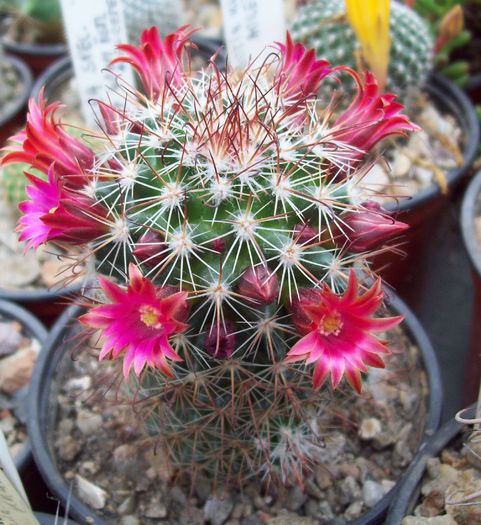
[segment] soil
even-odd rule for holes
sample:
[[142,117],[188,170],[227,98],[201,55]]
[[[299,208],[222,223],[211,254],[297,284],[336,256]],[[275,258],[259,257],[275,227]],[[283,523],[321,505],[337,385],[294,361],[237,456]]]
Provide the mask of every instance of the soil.
[[401,525],[472,525],[481,523],[481,431],[476,431],[471,433],[467,432],[455,439],[438,457],[428,460],[427,470],[421,485],[421,496],[414,511],[414,516],[404,518]]
[[73,360],[70,351],[75,345],[72,338],[66,337],[65,358],[60,362],[50,395],[53,403],[49,417],[52,435],[47,437],[59,470],[77,494],[110,523],[125,525],[263,525],[316,525],[320,524],[342,525],[358,517],[372,507],[391,489],[411,460],[419,445],[426,416],[427,384],[425,373],[420,364],[420,353],[400,328],[387,335],[395,352],[389,358],[385,370],[372,370],[366,380],[362,396],[355,396],[347,387],[336,391],[324,415],[317,420],[325,440],[323,464],[308,475],[304,491],[295,485],[277,493],[264,489],[258,480],[251,480],[240,490],[215,495],[211,492],[209,480],[199,477],[191,484],[172,483],[172,472],[167,471],[161,450],[144,434],[131,404],[118,402],[122,391],[110,387],[112,374],[118,374],[120,362],[100,363],[90,351],[76,352]]
[[16,321],[0,315],[0,429],[4,433],[11,455],[15,459],[22,449],[27,438],[25,425],[26,421],[26,391],[40,347],[39,341],[26,335],[21,324]]
[[1,107],[0,116],[0,121],[3,114],[7,114],[15,103],[18,96],[22,91],[23,86],[20,81],[20,77],[15,67],[11,64],[3,59],[0,49],[0,109]]
[[51,245],[47,245],[36,250],[30,250],[25,253],[24,243],[20,242],[15,231],[16,217],[11,207],[7,204],[0,187],[0,289],[17,290],[30,290],[50,288],[60,288],[66,284],[73,284],[81,282],[84,277],[84,273],[71,266],[71,260],[68,254]]

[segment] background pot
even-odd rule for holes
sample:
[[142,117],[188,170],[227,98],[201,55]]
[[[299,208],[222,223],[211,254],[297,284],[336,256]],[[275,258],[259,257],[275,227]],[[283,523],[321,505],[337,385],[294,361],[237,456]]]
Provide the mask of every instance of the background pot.
[[481,171],[479,171],[470,183],[467,189],[463,199],[461,211],[461,225],[464,244],[470,260],[472,278],[474,286],[474,299],[472,315],[470,341],[468,354],[466,364],[466,370],[464,388],[464,398],[466,403],[475,401],[481,378],[481,247],[477,240],[478,239],[475,227],[475,219],[477,214],[481,212],[481,205],[478,200],[481,193]]
[[67,287],[58,287],[50,289],[46,288],[32,289],[8,289],[0,288],[0,300],[4,300],[14,302],[20,304],[41,320],[47,326],[51,326],[66,307],[71,303],[72,299],[81,292],[83,285],[81,282]]
[[481,104],[481,73],[477,73],[479,74],[472,75],[469,80],[465,90],[470,98],[474,104]]
[[389,204],[387,208],[394,214],[396,218],[409,224],[410,228],[400,240],[404,243],[401,248],[406,254],[404,258],[387,253],[373,259],[373,268],[384,268],[380,272],[386,282],[393,286],[400,295],[412,306],[416,304],[418,298],[423,291],[423,284],[430,267],[429,255],[436,250],[435,233],[440,223],[440,215],[445,212],[453,194],[459,187],[468,173],[476,155],[480,135],[479,122],[474,108],[464,92],[448,79],[435,73],[425,89],[438,108],[456,117],[461,128],[464,137],[463,152],[464,164],[459,168],[450,170],[447,174],[449,193],[444,195],[437,184],[433,184],[414,195],[412,198]]
[[[384,525],[399,525],[404,517],[411,514],[415,507],[419,497],[421,488],[421,482],[426,470],[428,460],[439,455],[452,441],[458,437],[465,427],[452,418],[422,447],[406,473],[401,484],[395,499],[392,503]],[[473,406],[462,416],[466,418],[474,417],[475,407]]]
[[6,53],[23,60],[30,68],[36,77],[51,64],[68,53],[68,47],[66,43],[48,44],[39,44],[21,43],[15,42],[2,37],[1,43]]
[[[37,100],[41,89],[45,87],[45,95],[51,102],[52,93],[58,89],[63,83],[71,79],[74,75],[72,62],[70,57],[66,56],[58,60],[43,72],[36,80],[32,90],[32,97]],[[198,49],[199,53],[207,59],[218,53],[216,61],[217,64],[222,70],[225,63],[225,59],[226,55],[224,50],[220,46],[222,45],[217,40],[204,37],[197,35],[192,35],[190,40],[194,42]]]
[[[64,503],[69,496],[69,487],[57,468],[51,449],[52,441],[49,437],[55,415],[49,412],[51,388],[57,366],[65,352],[63,345],[65,337],[73,319],[81,312],[80,308],[72,306],[62,316],[53,328],[38,362],[32,380],[30,414],[28,429],[37,466],[50,491]],[[405,327],[412,340],[419,346],[427,375],[429,387],[429,395],[427,417],[424,434],[424,440],[432,436],[438,427],[441,413],[442,393],[440,373],[435,354],[426,334],[413,314],[399,298],[393,297],[391,303],[394,310],[405,316]],[[394,488],[373,508],[360,518],[350,523],[350,525],[375,525],[380,524],[391,501],[395,494]],[[82,524],[93,523],[97,525],[106,525],[105,520],[97,515],[72,493],[70,503],[71,515]]]
[[[27,311],[17,305],[7,301],[0,300],[0,315],[4,318],[17,321],[22,325],[23,329],[27,336],[35,338],[43,345],[47,337],[47,332],[44,326],[34,317]],[[25,472],[31,460],[31,449],[28,439],[26,443],[15,458],[15,465],[18,471],[22,474]],[[27,389],[21,389],[24,391],[19,395],[18,402],[18,415],[20,419],[27,419],[21,415],[27,415],[28,407],[28,400]]]
[[25,108],[32,89],[33,83],[31,72],[25,63],[17,58],[3,55],[0,59],[12,65],[18,73],[22,88],[16,98],[9,107],[9,110],[5,112],[0,107],[0,146],[23,124],[25,117]]

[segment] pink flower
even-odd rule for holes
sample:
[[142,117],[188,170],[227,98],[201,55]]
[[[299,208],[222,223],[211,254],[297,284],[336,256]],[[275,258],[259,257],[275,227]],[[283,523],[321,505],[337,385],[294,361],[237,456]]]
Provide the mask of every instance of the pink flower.
[[372,147],[385,138],[392,135],[406,135],[406,132],[419,130],[418,126],[410,122],[407,116],[399,113],[404,109],[403,105],[395,102],[396,94],[381,94],[375,77],[369,71],[365,71],[364,83],[356,72],[348,68],[338,68],[352,75],[358,86],[358,92],[355,98],[348,108],[339,116],[335,123],[333,134],[334,140],[346,143],[353,148],[353,156],[355,160],[363,157]]
[[172,335],[180,333],[187,329],[188,325],[183,322],[187,306],[187,293],[178,291],[171,294],[172,290],[154,286],[152,282],[143,276],[138,268],[132,262],[129,266],[129,282],[127,291],[105,278],[99,277],[100,284],[110,303],[92,308],[90,312],[80,317],[82,323],[94,329],[101,329],[104,340],[99,356],[100,361],[109,355],[113,359],[125,352],[123,363],[123,374],[127,379],[132,363],[136,376],[141,373],[146,364],[153,368],[157,368],[169,377],[173,376],[168,360],[179,362],[183,360],[171,346],[169,339]]
[[55,172],[56,165],[52,164],[48,171],[48,180],[46,181],[26,173],[27,178],[31,184],[26,186],[26,192],[30,199],[19,204],[19,208],[23,215],[19,220],[20,240],[25,241],[27,248],[36,248],[40,245],[52,240],[76,245],[89,242],[99,237],[107,232],[106,218],[108,213],[104,207],[90,198],[65,188],[65,182],[59,180]]
[[279,293],[279,283],[276,275],[272,273],[264,266],[260,265],[260,266],[251,267],[244,271],[239,280],[239,293],[244,297],[250,299],[257,304],[262,305],[267,305],[273,302],[277,297]]
[[209,355],[218,359],[229,358],[234,352],[236,345],[235,327],[232,322],[227,321],[218,325],[212,325],[207,331],[204,343],[205,348]]
[[59,176],[65,177],[70,184],[80,186],[86,182],[86,171],[92,169],[95,161],[94,153],[85,145],[77,139],[66,132],[56,114],[62,106],[57,102],[47,105],[42,90],[39,96],[38,104],[30,98],[26,128],[10,139],[16,144],[7,145],[4,150],[8,152],[0,161],[2,165],[13,163],[26,163],[46,174],[53,161],[56,165],[56,171]]
[[170,86],[180,88],[183,84],[184,67],[183,62],[185,49],[188,39],[194,30],[184,32],[188,26],[183,26],[173,33],[167,35],[162,42],[156,27],[152,27],[143,31],[139,47],[127,44],[118,45],[117,48],[127,54],[111,60],[111,64],[122,62],[130,64],[136,70],[140,77],[147,95],[156,102],[166,88]]
[[349,241],[347,249],[352,252],[359,253],[372,250],[381,244],[394,237],[400,234],[410,227],[408,224],[396,220],[384,213],[378,203],[368,202],[363,204],[363,211],[355,212],[350,212],[343,217],[344,229],[344,239]]
[[382,356],[390,353],[385,342],[372,335],[373,332],[382,332],[393,328],[403,320],[402,316],[383,318],[373,318],[372,316],[383,304],[383,294],[380,278],[370,289],[358,296],[358,283],[354,271],[350,271],[348,286],[343,296],[338,296],[326,285],[320,290],[306,290],[292,305],[294,323],[304,336],[289,351],[285,361],[290,362],[305,360],[307,364],[316,363],[313,376],[313,387],[319,389],[330,372],[332,386],[336,388],[344,375],[357,392],[361,391],[361,372],[367,372],[367,366],[384,368]]
[[281,53],[281,61],[280,68],[276,75],[275,82],[277,92],[292,106],[297,109],[300,102],[316,96],[322,79],[330,73],[329,62],[322,60],[316,60],[314,49],[306,50],[302,44],[293,42],[289,32],[287,32],[286,44],[276,43]]

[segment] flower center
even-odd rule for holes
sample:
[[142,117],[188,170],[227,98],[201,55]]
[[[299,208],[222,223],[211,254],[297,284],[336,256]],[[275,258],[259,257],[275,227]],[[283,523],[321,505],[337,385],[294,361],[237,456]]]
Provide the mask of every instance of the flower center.
[[319,332],[323,335],[331,335],[338,336],[343,326],[343,322],[339,313],[335,312],[334,313],[323,316],[320,322],[319,327]]
[[144,305],[140,307],[140,319],[146,326],[151,327],[158,328],[158,329],[162,327],[162,323],[159,322],[159,312],[153,307],[148,305]]

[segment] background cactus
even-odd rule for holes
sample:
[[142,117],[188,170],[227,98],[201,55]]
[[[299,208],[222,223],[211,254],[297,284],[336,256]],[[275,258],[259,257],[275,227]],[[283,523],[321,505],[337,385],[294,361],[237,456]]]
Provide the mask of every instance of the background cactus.
[[25,190],[27,182],[24,175],[24,171],[28,169],[30,165],[19,163],[2,167],[0,171],[0,185],[6,198],[7,202],[12,208],[16,210],[20,202],[24,201],[27,197]]
[[[428,26],[415,11],[398,2],[391,2],[390,25],[391,47],[386,89],[395,93],[404,101],[411,90],[422,88],[433,67],[433,53],[434,41]],[[300,8],[296,19],[292,25],[292,33],[294,40],[314,48],[317,56],[324,58],[334,64],[343,64],[355,69],[359,67],[358,41],[354,32],[347,20],[345,0],[314,0],[307,5]]]
[[179,474],[209,474],[211,481],[238,482],[254,474],[277,484],[301,483],[305,472],[318,461],[322,437],[316,420],[333,392],[327,386],[319,390],[329,375],[335,389],[344,377],[357,392],[361,390],[361,376],[370,366],[381,367],[388,347],[373,334],[396,326],[400,317],[374,317],[384,301],[379,279],[369,283],[368,257],[387,248],[385,241],[401,233],[406,226],[386,215],[366,194],[360,205],[350,201],[353,188],[361,196],[365,153],[386,136],[415,130],[391,95],[382,96],[372,75],[362,78],[350,71],[358,90],[347,110],[333,114],[333,91],[323,83],[332,73],[329,64],[290,40],[278,46],[276,56],[243,72],[220,72],[214,64],[199,72],[191,72],[186,54],[189,34],[181,30],[161,40],[155,28],[143,32],[140,46],[121,45],[124,55],[114,60],[130,63],[139,75],[144,89],[136,94],[126,87],[127,105],[121,112],[100,101],[98,114],[103,118],[102,132],[95,133],[96,142],[103,141],[103,148],[95,153],[59,123],[56,104],[31,103],[27,129],[16,136],[2,164],[24,161],[48,176],[47,181],[29,177],[29,201],[22,205],[21,238],[34,248],[48,241],[84,246],[81,260],[94,255],[103,297],[87,300],[88,311],[80,320],[90,329],[101,332],[99,359],[122,357],[124,377],[129,378],[151,435],[162,444]]

